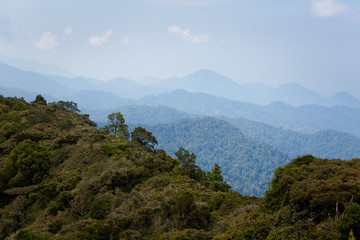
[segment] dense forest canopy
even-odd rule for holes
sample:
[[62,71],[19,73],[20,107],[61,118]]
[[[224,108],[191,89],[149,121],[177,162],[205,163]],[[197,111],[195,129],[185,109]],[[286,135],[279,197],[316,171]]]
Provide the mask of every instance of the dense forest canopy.
[[198,167],[196,155],[183,148],[178,148],[175,159],[153,145],[142,144],[142,139],[152,140],[146,143],[156,144],[156,136],[145,128],[137,130],[143,138],[128,139],[123,135],[96,129],[88,115],[80,115],[73,109],[62,109],[55,103],[47,103],[41,97],[29,104],[21,99],[0,97],[0,239],[187,239],[358,239],[360,235],[360,158],[348,161],[321,159],[308,155],[294,159],[288,164],[277,169],[264,198],[244,196],[230,189],[229,185],[223,180],[221,164],[214,163],[207,173]]

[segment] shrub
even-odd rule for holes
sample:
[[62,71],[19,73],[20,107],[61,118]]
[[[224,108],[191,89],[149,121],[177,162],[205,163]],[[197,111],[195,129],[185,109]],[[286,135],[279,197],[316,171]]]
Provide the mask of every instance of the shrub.
[[28,139],[24,141],[19,144],[12,150],[5,163],[4,169],[5,173],[10,175],[9,184],[11,186],[25,186],[37,183],[39,183],[43,178],[47,174],[50,167],[48,153],[41,145]]
[[342,216],[339,220],[339,227],[338,227],[341,234],[341,239],[349,239],[350,233],[352,230],[352,233],[355,238],[356,239],[360,239],[360,205],[356,203],[353,203],[346,207],[346,214]]

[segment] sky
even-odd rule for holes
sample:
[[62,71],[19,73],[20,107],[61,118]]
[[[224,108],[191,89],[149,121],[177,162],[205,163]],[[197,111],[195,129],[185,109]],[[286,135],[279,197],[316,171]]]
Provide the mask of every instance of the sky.
[[161,78],[176,76],[182,77],[202,69],[209,69],[226,76],[239,83],[258,82],[272,86],[295,82],[313,90],[327,94],[331,94],[340,91],[347,91],[360,98],[360,0],[155,0],[0,0],[0,53],[8,56],[33,60],[62,67],[74,73],[105,80],[117,77],[123,77],[138,80],[146,76]]

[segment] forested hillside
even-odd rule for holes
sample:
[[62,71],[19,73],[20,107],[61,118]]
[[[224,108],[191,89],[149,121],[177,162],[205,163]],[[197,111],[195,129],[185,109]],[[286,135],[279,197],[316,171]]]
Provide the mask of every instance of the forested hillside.
[[164,149],[170,154],[174,154],[179,147],[183,147],[196,154],[197,158],[197,162],[202,169],[209,170],[215,162],[219,163],[222,167],[225,180],[231,184],[233,188],[243,194],[261,196],[265,190],[267,184],[271,179],[272,173],[278,166],[286,164],[290,159],[287,155],[266,144],[245,137],[239,129],[222,120],[209,117],[203,118],[185,119],[166,124],[151,125],[146,126],[157,138],[160,148]]
[[306,155],[295,159],[285,167],[280,167],[275,171],[275,175],[270,185],[270,189],[266,193],[260,208],[252,212],[237,222],[236,226],[230,229],[227,233],[216,239],[327,239],[360,239],[360,233],[360,160],[359,158],[348,161],[321,159],[316,158],[310,155]]
[[[77,114],[77,103],[71,102],[48,103],[40,95],[30,104],[21,99],[0,97],[0,239],[28,240],[63,239],[140,239],[180,240],[185,239],[211,240],[240,239],[354,239],[360,238],[360,158],[348,161],[319,159],[309,155],[297,158],[287,165],[278,168],[268,190],[263,199],[245,196],[231,190],[229,185],[222,178],[222,166],[216,164],[206,173],[195,164],[196,156],[182,147],[175,153],[176,158],[167,155],[165,151],[153,148],[157,141],[152,133],[138,126],[130,135],[121,113],[115,113],[109,116],[109,121],[103,130],[98,130],[88,116]],[[224,121],[210,119],[203,121],[199,120],[199,126],[215,127]],[[210,131],[226,138],[220,131]],[[214,144],[209,135],[209,144]],[[239,132],[239,139],[244,138]],[[227,130],[235,130],[232,126]],[[259,149],[263,154],[267,151]]]
[[306,134],[299,132],[271,126],[270,125],[241,118],[225,120],[240,129],[246,137],[252,138],[270,145],[278,149],[292,158],[303,155],[308,154],[323,158],[328,158],[351,159],[360,156],[360,139],[351,134],[338,132],[333,130],[322,130],[312,134]]
[[[255,197],[245,197],[235,192],[228,192],[228,185],[222,180],[221,171],[217,165],[207,174],[196,166],[191,154],[184,150],[180,151],[177,159],[170,157],[162,150],[151,150],[156,141],[147,130],[139,128],[131,133],[132,141],[126,140],[126,125],[109,125],[108,131],[116,133],[110,134],[96,129],[94,123],[88,119],[88,115],[78,115],[75,103],[60,102],[47,104],[41,96],[30,104],[20,99],[0,97],[1,120],[0,155],[0,239],[154,239],[209,239],[226,231],[233,223],[232,217],[238,217],[255,208],[259,200]],[[119,135],[115,126],[125,127]],[[236,216],[232,215],[236,209],[240,213]]]

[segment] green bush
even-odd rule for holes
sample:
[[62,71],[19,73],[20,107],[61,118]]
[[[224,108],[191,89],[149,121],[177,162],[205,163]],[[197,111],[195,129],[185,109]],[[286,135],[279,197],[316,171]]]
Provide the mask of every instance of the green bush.
[[45,240],[48,239],[44,237],[29,231],[25,230],[21,230],[15,235],[14,239],[17,240]]
[[48,151],[39,144],[28,139],[20,143],[12,150],[7,159],[5,163],[4,172],[10,176],[9,182],[8,182],[10,186],[15,187],[25,186],[33,184],[39,183],[48,172],[50,166],[49,162]]
[[185,229],[181,231],[175,231],[171,232],[163,233],[159,239],[160,240],[211,240],[213,237],[210,233],[203,230],[189,229]]
[[360,239],[360,205],[356,203],[353,203],[346,207],[346,214],[342,216],[339,220],[339,231],[341,235],[341,239],[348,239],[350,235],[350,231],[352,231],[353,235],[354,235],[355,239]]
[[97,195],[94,200],[91,206],[90,210],[90,214],[91,218],[98,219],[104,219],[109,213],[111,209],[112,204],[114,200],[114,195],[110,194],[111,193],[107,193],[102,195]]
[[23,141],[29,139],[33,141],[37,141],[36,142],[41,140],[45,137],[43,135],[39,133],[27,132],[20,132],[14,135],[15,138],[18,143]]

